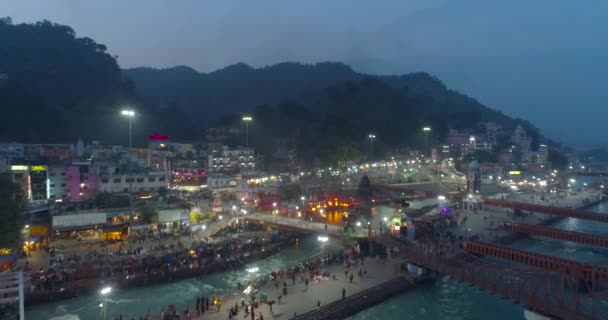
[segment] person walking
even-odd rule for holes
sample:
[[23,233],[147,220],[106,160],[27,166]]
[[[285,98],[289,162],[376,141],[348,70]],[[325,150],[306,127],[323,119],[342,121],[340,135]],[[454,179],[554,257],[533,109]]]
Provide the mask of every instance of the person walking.
[[344,301],[345,297],[346,291],[344,287],[342,290],[342,298]]
[[278,303],[281,304],[282,295],[279,295],[278,298]]
[[317,301],[317,306],[320,311],[321,305],[320,300]]
[[352,285],[353,278],[353,274],[350,274],[350,282]]

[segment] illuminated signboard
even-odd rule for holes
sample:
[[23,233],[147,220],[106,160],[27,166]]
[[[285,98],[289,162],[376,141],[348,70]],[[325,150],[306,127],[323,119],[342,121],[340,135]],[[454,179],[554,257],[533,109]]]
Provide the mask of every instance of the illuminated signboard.
[[509,171],[509,175],[520,175],[521,173],[521,171]]
[[11,168],[12,171],[24,171],[28,169],[28,166],[22,165],[12,165]]
[[150,140],[168,140],[169,138],[169,137],[165,135],[161,135],[157,133],[153,134],[155,135],[151,135],[149,136]]
[[37,166],[33,166],[31,167],[31,171],[44,171],[46,170],[44,166],[39,165]]

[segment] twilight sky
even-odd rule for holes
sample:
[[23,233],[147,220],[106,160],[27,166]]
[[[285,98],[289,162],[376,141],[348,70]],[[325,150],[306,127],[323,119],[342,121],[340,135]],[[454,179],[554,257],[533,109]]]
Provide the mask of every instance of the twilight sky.
[[479,0],[321,1],[244,1],[157,0],[133,1],[115,0],[93,1],[65,0],[1,0],[0,16],[10,16],[16,24],[44,19],[71,26],[79,36],[87,36],[108,46],[108,51],[117,57],[122,68],[141,66],[164,67],[187,65],[205,73],[241,61],[257,67],[285,61],[313,62],[324,61],[341,61],[351,65],[358,71],[377,74],[397,74],[423,70],[436,75],[448,85],[510,115],[525,118],[537,125],[546,135],[569,144],[584,146],[607,146],[608,133],[604,126],[608,118],[608,1],[524,0],[498,1]]

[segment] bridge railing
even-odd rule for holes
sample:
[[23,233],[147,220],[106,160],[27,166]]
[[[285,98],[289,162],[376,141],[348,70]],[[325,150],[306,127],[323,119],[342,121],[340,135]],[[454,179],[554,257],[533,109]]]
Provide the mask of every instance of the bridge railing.
[[579,281],[564,274],[534,269],[523,269],[492,263],[464,254],[449,257],[432,247],[423,248],[401,242],[394,239],[384,237],[376,239],[381,243],[391,247],[397,246],[400,253],[408,262],[447,276],[459,281],[468,283],[488,292],[520,304],[543,314],[566,319],[608,319],[608,307],[605,302],[601,301],[593,294],[584,296],[577,291]]

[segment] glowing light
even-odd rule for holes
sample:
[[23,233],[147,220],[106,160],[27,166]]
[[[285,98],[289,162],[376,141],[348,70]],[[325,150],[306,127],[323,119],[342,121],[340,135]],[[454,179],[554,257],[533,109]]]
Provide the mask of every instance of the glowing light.
[[133,110],[123,110],[122,109],[121,114],[128,117],[132,117],[136,114],[135,113]]
[[254,273],[259,271],[259,268],[255,267],[251,267],[253,268],[248,268],[247,271],[249,273]]
[[446,197],[443,195],[439,195],[438,198],[438,200],[442,201],[446,200]]
[[319,242],[326,242],[330,239],[326,236],[319,236],[318,239]]
[[356,224],[358,228],[359,227],[361,226],[361,222],[357,222]]
[[203,225],[202,228],[204,231],[206,229],[206,225]]
[[112,290],[112,288],[110,287],[105,287],[103,288],[102,288],[100,292],[102,295],[106,295],[110,293]]
[[246,122],[249,122],[253,120],[254,119],[250,116],[245,116],[241,118],[243,119],[242,120]]
[[425,132],[427,132],[431,131],[431,128],[429,127],[423,127],[423,129],[421,129]]
[[223,216],[221,215],[218,217],[221,221],[223,218]]

